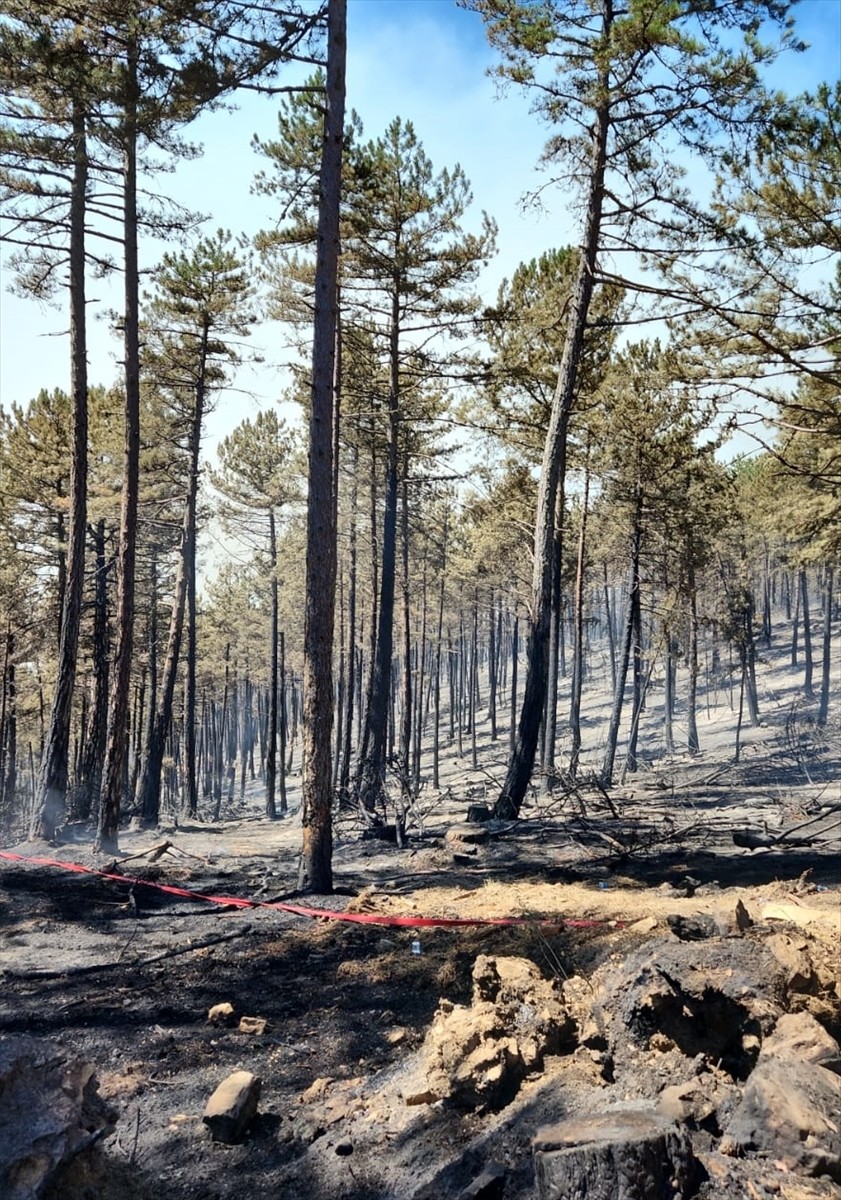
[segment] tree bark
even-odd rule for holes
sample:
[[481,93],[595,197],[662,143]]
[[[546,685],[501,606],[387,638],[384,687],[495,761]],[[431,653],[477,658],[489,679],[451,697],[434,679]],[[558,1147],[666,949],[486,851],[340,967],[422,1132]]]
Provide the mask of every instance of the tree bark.
[[399,296],[395,291],[392,304],[390,347],[390,379],[386,482],[382,532],[382,552],[375,656],[370,700],[366,714],[367,736],[367,753],[359,774],[359,799],[365,811],[373,815],[383,793],[387,752],[389,702],[392,684],[393,631],[395,595],[400,415],[399,370],[399,327],[400,315]]
[[274,510],[270,508],[268,513],[269,525],[269,546],[271,577],[270,584],[270,662],[268,696],[268,715],[266,740],[265,791],[265,815],[271,820],[277,819],[276,796],[278,720],[278,648],[279,626],[279,588],[276,522]]
[[332,892],[332,807],[331,738],[333,715],[332,658],[337,547],[336,538],[333,423],[336,381],[335,377],[338,305],[339,222],[345,98],[346,30],[346,0],[328,0],[326,107],[321,166],[316,273],[307,519],[306,596],[304,648],[304,688],[302,796],[303,849],[302,861],[311,891],[322,894]]
[[[568,420],[574,402],[586,324],[593,290],[602,214],[610,111],[607,66],[600,68],[600,90],[591,131],[592,144],[586,220],[576,279],[570,297],[564,349],[553,399],[542,464],[536,518],[533,588],[524,695],[515,745],[501,793],[495,806],[495,816],[507,819],[518,815],[532,774],[546,690],[556,504],[560,484],[565,469]],[[602,19],[602,39],[608,40],[613,22],[613,0],[605,0]]]
[[[620,659],[617,664],[616,682],[614,690],[614,696],[601,775],[601,781],[604,786],[609,786],[612,781],[616,750],[624,700],[625,687],[636,625],[636,610],[639,603],[639,553],[641,532],[639,526],[639,511],[635,518],[632,540],[631,563],[629,579],[629,591]],[[642,503],[638,497],[638,507]]]
[[[581,748],[581,723],[580,718],[583,678],[584,591],[586,568],[586,537],[589,496],[590,475],[589,462],[585,471],[580,523],[574,598],[574,624],[573,657],[570,702],[570,721],[571,741],[569,769],[573,778],[577,775]],[[589,444],[586,452],[589,459]]]
[[72,108],[73,170],[70,201],[69,264],[69,301],[71,356],[71,417],[70,512],[65,579],[62,597],[58,668],[29,837],[53,839],[64,810],[68,783],[69,743],[84,584],[87,496],[88,393],[87,368],[85,250],[85,225],[88,164],[85,114],[75,100]]
[[830,685],[831,653],[832,616],[834,577],[834,567],[829,563],[825,569],[824,613],[822,644],[822,664],[820,694],[817,721],[818,726],[824,726],[827,722]]
[[107,599],[107,566],[105,554],[105,521],[101,518],[91,530],[94,546],[95,577],[94,592],[93,664],[94,678],[94,695],[85,748],[82,759],[79,814],[82,819],[88,819],[94,801],[98,799],[100,792],[107,733],[109,668],[108,659]]
[[807,573],[805,567],[801,567],[799,573],[799,581],[803,629],[804,675],[803,691],[806,697],[810,699],[814,696],[813,683],[813,658]]
[[148,740],[139,796],[143,823],[152,828],[159,822],[161,774],[167,735],[171,722],[183,631],[189,566],[195,561],[197,500],[199,479],[199,458],[205,402],[205,383],[209,335],[209,327],[206,321],[202,329],[199,351],[199,363],[189,441],[189,456],[188,492],[185,502],[181,534],[181,551],[176,578],[160,702]]
[[700,749],[697,725],[697,687],[699,667],[698,656],[698,632],[697,589],[694,570],[691,570],[688,581],[689,599],[689,632],[688,661],[689,673],[687,703],[687,721],[688,725],[687,746],[689,753],[693,755],[698,753]]
[[127,738],[133,641],[136,545],[139,476],[140,422],[139,336],[139,284],[137,234],[137,146],[138,54],[136,42],[130,38],[127,52],[126,99],[123,135],[124,260],[125,437],[122,499],[118,557],[117,633],[97,842],[97,849],[111,854],[118,852],[118,834],[128,746]]

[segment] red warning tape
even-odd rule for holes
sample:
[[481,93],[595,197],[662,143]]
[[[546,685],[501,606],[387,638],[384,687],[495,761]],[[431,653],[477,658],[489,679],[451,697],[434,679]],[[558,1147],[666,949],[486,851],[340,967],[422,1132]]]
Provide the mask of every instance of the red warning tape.
[[77,863],[25,855],[0,850],[0,858],[15,862],[35,864],[99,877],[120,883],[151,888],[186,899],[200,900],[227,907],[248,908],[265,908],[302,916],[363,924],[413,928],[541,925],[574,928],[623,927],[628,923],[623,921],[576,918],[557,918],[501,917],[465,918],[397,916],[375,913],[358,913],[315,908],[282,902],[265,902],[224,895],[212,895],[168,884],[103,871]]

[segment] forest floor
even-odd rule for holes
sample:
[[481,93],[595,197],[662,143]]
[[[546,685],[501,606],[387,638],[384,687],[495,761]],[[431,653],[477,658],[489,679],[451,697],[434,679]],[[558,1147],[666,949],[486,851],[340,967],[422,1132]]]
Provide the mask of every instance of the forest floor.
[[[173,821],[156,832],[125,831],[118,861],[95,857],[88,832],[68,828],[62,845],[6,842],[29,861],[0,860],[0,1042],[20,1033],[51,1040],[95,1065],[101,1094],[116,1110],[115,1132],[64,1168],[46,1193],[50,1200],[183,1200],[393,1200],[458,1197],[490,1159],[504,1164],[504,1200],[526,1200],[536,1194],[530,1144],[537,1129],[563,1115],[657,1096],[666,1084],[680,1081],[680,1066],[651,1045],[611,1078],[601,1077],[577,1055],[549,1055],[505,1107],[405,1103],[424,1067],[424,1039],[442,1000],[470,1005],[476,956],[525,956],[555,981],[590,980],[650,947],[676,941],[675,927],[732,912],[740,899],[757,927],[798,932],[822,948],[824,981],[821,1020],[837,1040],[841,1035],[841,859],[839,726],[817,731],[793,701],[797,683],[780,663],[762,669],[764,724],[745,731],[739,764],[733,764],[733,708],[711,706],[701,721],[703,754],[697,758],[657,751],[658,717],[652,708],[642,738],[642,769],[605,795],[592,786],[532,795],[519,821],[492,825],[483,845],[454,841],[446,835],[472,804],[492,799],[506,749],[482,725],[477,764],[450,751],[442,793],[422,796],[404,849],[365,839],[352,816],[336,823],[335,895],[299,901],[325,910],[392,917],[529,918],[524,924],[418,928],[301,917],[270,905],[295,900],[301,832],[294,789],[289,818],[270,823],[259,815],[260,796],[253,789],[217,823]],[[803,1179],[768,1164],[722,1157],[706,1133],[707,1178],[692,1195],[802,1200],[841,1195],[829,1178]],[[258,1114],[236,1146],[212,1141],[201,1117],[208,1097],[227,1075],[241,1068],[263,1080]],[[243,909],[37,862],[37,858],[76,863],[112,874],[265,905]],[[209,1009],[225,1001],[241,1016],[264,1018],[256,1033],[208,1022]],[[734,844],[733,835],[752,834],[767,844],[751,850]]]

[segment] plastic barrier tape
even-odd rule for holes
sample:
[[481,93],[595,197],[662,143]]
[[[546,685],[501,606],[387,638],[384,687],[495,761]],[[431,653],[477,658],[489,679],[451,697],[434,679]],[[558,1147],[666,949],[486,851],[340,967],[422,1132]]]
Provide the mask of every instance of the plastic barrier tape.
[[300,916],[370,925],[413,928],[541,925],[572,928],[624,927],[628,922],[603,919],[509,917],[459,918],[400,916],[375,913],[358,913],[317,908],[283,902],[264,902],[226,895],[212,895],[168,884],[103,871],[76,863],[24,855],[0,850],[0,858],[10,861],[45,866],[98,877],[125,884],[155,889],[181,898],[204,901],[223,906],[247,909],[264,908]]

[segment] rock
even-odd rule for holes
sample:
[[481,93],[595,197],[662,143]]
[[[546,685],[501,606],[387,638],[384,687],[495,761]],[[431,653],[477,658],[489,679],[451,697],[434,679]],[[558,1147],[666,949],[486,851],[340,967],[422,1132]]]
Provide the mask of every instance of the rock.
[[335,1081],[334,1077],[319,1077],[300,1095],[300,1103],[311,1103],[322,1099]]
[[773,1031],[762,1043],[760,1061],[767,1058],[790,1059],[822,1066],[841,1075],[841,1050],[838,1043],[813,1016],[806,1012],[782,1014]]
[[637,920],[626,927],[626,932],[631,933],[644,934],[652,932],[658,926],[658,919],[652,916]]
[[393,1046],[397,1046],[405,1042],[407,1035],[407,1030],[401,1027],[397,1027],[389,1031],[386,1035],[386,1040],[389,1045]]
[[761,912],[762,920],[790,922],[800,926],[819,925],[826,921],[828,913],[824,909],[794,901],[772,901],[763,905]]
[[635,1200],[668,1200],[690,1194],[698,1169],[686,1130],[645,1109],[630,1109],[571,1119],[540,1130],[533,1141],[537,1200]]
[[768,1056],[760,1060],[745,1086],[742,1099],[724,1130],[727,1144],[737,1152],[760,1151],[782,1162],[786,1168],[811,1176],[827,1175],[836,1182],[841,1182],[841,1131],[838,1120],[841,1109],[841,1078],[821,1067],[805,1062]]
[[662,1117],[684,1123],[691,1129],[702,1129],[715,1135],[719,1133],[720,1123],[719,1111],[726,1105],[730,1106],[738,1094],[736,1087],[728,1084],[708,1072],[704,1073],[682,1083],[666,1086],[660,1093],[657,1100],[657,1111]]
[[438,1092],[427,1087],[414,1091],[409,1091],[403,1096],[404,1101],[407,1106],[416,1106],[429,1105],[437,1102],[440,1098]]
[[504,1192],[506,1176],[506,1168],[497,1162],[489,1161],[480,1174],[465,1188],[458,1194],[458,1200],[502,1200]]
[[239,1141],[256,1114],[261,1090],[261,1078],[243,1070],[233,1073],[219,1085],[208,1101],[203,1116],[203,1122],[209,1127],[213,1139],[230,1145]]
[[435,1100],[448,1100],[463,1108],[500,1108],[509,1103],[528,1074],[541,1066],[545,1055],[557,1052],[572,1036],[574,1025],[554,984],[543,979],[536,965],[528,960],[479,955],[473,971],[473,1002],[470,1008],[442,1000],[425,1040],[421,1056],[425,1080],[405,1097],[407,1103],[429,1103]]
[[250,1016],[241,1016],[238,1028],[240,1033],[252,1035],[261,1035],[265,1033],[268,1023],[266,1018]]
[[469,822],[461,822],[450,826],[445,835],[445,841],[449,843],[476,844],[485,844],[489,841],[490,835],[486,825]]
[[235,1010],[233,1005],[228,1002],[224,1002],[215,1005],[210,1008],[207,1015],[207,1019],[210,1024],[217,1026],[229,1026],[233,1024],[235,1020]]
[[734,936],[742,934],[753,925],[753,921],[744,903],[739,899],[735,906],[720,907],[715,910],[713,915],[720,936]]
[[693,941],[704,940],[715,936],[719,933],[717,923],[713,917],[703,912],[692,916],[673,915],[667,916],[666,921],[672,932],[682,941]]
[[812,993],[816,988],[817,980],[813,962],[811,957],[808,939],[801,935],[792,935],[785,933],[776,933],[766,940],[766,945],[775,957],[785,973],[786,985],[789,992],[799,992]]
[[0,1195],[5,1200],[34,1200],[42,1194],[56,1170],[113,1128],[117,1115],[99,1096],[94,1066],[56,1043],[24,1036],[6,1038],[0,1041]]

